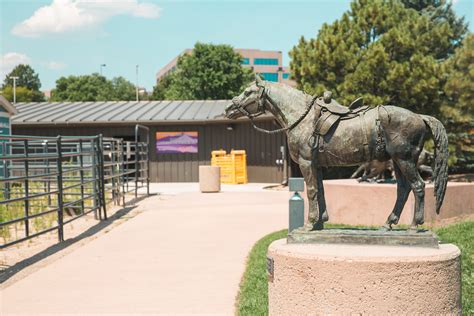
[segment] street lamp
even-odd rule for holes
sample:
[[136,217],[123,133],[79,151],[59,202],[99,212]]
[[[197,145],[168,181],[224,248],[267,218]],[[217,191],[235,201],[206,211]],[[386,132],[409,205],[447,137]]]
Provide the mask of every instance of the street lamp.
[[106,67],[106,64],[101,64],[100,67],[100,74],[102,77],[102,73],[103,67]]
[[136,68],[136,100],[138,103],[139,99],[139,94],[138,79],[138,72],[139,66],[137,63]]
[[16,80],[20,78],[16,76],[10,78],[13,80],[13,104],[17,103],[16,102]]

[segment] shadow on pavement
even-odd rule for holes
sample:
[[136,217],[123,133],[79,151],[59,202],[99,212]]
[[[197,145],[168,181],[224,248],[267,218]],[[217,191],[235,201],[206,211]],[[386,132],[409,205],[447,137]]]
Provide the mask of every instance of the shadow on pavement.
[[[121,209],[116,212],[106,220],[101,221],[75,237],[53,245],[29,258],[23,260],[3,270],[4,266],[0,266],[0,285],[24,269],[56,253],[86,238],[90,237],[106,228],[129,213],[138,206],[136,205]],[[135,203],[143,198],[139,198],[134,201]]]

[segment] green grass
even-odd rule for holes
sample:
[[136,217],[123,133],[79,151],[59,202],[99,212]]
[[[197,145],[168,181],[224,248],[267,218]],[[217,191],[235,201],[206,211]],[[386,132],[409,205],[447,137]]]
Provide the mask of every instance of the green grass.
[[462,297],[463,315],[474,315],[474,221],[468,221],[441,228],[436,229],[434,230],[442,241],[452,243],[456,245],[460,248],[461,252],[462,278]]
[[[268,235],[259,240],[253,247],[247,260],[247,267],[240,285],[240,291],[237,300],[237,311],[238,315],[268,315],[268,284],[266,268],[266,261],[267,249],[272,242],[279,239],[286,238],[287,234],[287,230],[281,230]],[[441,228],[434,229],[442,241],[452,243],[456,245],[461,249],[462,275],[462,293],[463,315],[474,315],[474,221],[468,221]],[[334,227],[329,224],[328,227]]]
[[239,315],[268,315],[268,285],[266,267],[266,256],[269,245],[274,241],[286,237],[287,233],[287,230],[282,230],[268,235],[259,240],[253,247],[248,258],[246,270],[244,274],[243,279],[240,285],[240,292],[237,301],[237,309]]

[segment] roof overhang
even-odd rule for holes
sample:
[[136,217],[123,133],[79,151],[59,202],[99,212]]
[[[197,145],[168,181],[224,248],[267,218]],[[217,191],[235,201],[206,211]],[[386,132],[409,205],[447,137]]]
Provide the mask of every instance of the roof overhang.
[[[68,122],[61,121],[55,122],[33,122],[29,121],[25,122],[11,120],[12,126],[36,126],[40,127],[53,126],[59,127],[76,126],[127,126],[139,124],[150,126],[181,125],[207,125],[224,124],[247,123],[251,121],[247,118],[241,118],[233,120],[224,118],[220,119],[204,120],[184,120],[144,121],[137,121],[133,120],[129,121],[86,121],[76,122],[78,121]],[[269,115],[264,115],[253,120],[257,122],[273,120],[275,118]]]
[[0,95],[0,106],[4,108],[9,114],[14,115],[18,114],[18,112],[17,110],[4,96]]

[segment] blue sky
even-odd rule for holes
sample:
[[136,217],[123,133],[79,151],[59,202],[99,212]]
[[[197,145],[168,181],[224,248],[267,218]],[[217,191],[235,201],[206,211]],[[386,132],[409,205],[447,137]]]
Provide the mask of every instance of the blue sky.
[[[155,82],[156,72],[186,48],[191,48],[196,41],[229,44],[237,48],[250,48],[283,51],[283,65],[289,65],[288,51],[297,43],[300,36],[313,37],[324,22],[330,23],[341,16],[349,7],[350,0],[278,1],[161,1],[135,0],[103,0],[96,2],[89,0],[39,0],[35,1],[15,0],[0,0],[0,74],[2,82],[5,74],[17,63],[29,63],[39,73],[43,90],[52,89],[60,76],[87,74],[100,71],[100,64],[106,64],[102,73],[109,78],[122,76],[135,83],[135,66],[139,64],[139,85],[151,90]],[[465,17],[473,31],[474,0],[455,0],[454,5],[456,13]]]

